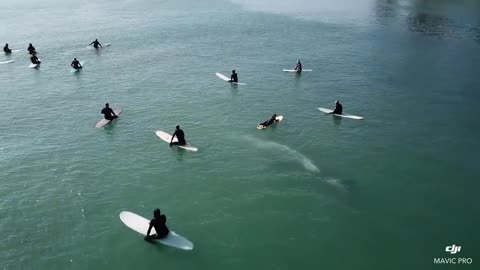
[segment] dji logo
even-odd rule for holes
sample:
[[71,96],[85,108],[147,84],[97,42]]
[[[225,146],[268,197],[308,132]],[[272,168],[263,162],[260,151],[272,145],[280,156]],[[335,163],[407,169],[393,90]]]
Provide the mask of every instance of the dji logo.
[[455,254],[461,251],[461,246],[457,246],[453,245],[451,246],[447,246],[445,250],[447,252],[451,254]]

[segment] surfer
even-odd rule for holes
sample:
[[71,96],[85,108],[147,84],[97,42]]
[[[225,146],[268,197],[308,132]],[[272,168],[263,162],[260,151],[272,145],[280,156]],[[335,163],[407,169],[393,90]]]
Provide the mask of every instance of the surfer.
[[235,70],[232,70],[231,79],[227,82],[236,82],[236,83],[238,82],[238,78],[237,74]]
[[104,114],[104,118],[111,121],[112,120],[119,117],[114,113],[114,111],[109,107],[109,103],[106,103],[105,106],[106,107],[102,109],[101,114]]
[[259,124],[259,126],[263,126],[266,127],[276,122],[278,122],[277,118],[276,120],[277,116],[276,114],[273,114],[271,118],[268,120]]
[[27,49],[27,51],[30,52],[28,53],[32,55],[36,54],[36,50],[34,46],[33,47],[32,43],[29,43],[29,45]]
[[300,61],[300,59],[298,59],[297,62],[296,67],[293,69],[298,73],[302,72],[302,65]]
[[329,114],[342,114],[343,110],[343,106],[341,105],[339,101],[335,101],[335,107],[334,111]]
[[3,49],[4,53],[9,54],[12,52],[8,45],[8,43],[6,43]]
[[82,69],[83,68],[79,61],[78,62],[77,58],[74,58],[74,59],[71,64],[72,67],[77,70],[80,69]]
[[[154,239],[160,239],[164,238],[169,234],[169,230],[167,226],[166,225],[166,216],[160,213],[162,212],[158,208],[153,211],[153,219],[150,221],[149,226],[147,233],[147,234],[144,239],[147,241],[150,241]],[[155,229],[156,234],[154,235],[150,235],[150,234],[152,227]]]
[[[185,136],[185,135],[182,129],[181,130],[179,125],[177,125],[174,134],[173,134],[170,142],[170,146],[175,145],[186,145]],[[173,140],[175,137],[176,136],[177,138],[177,142],[173,142]]]
[[30,58],[30,59],[33,64],[40,64],[40,61],[37,56],[33,54]]
[[98,46],[103,47],[98,40],[97,38],[96,40],[89,44],[90,47],[93,43],[93,47],[97,49],[98,49]]

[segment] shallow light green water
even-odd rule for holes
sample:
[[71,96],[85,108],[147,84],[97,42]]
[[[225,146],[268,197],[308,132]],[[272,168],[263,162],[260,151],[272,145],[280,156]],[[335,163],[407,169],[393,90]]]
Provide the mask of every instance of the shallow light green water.
[[[0,54],[0,61],[15,59],[13,64],[0,65],[0,269],[301,269],[443,269],[433,263],[433,257],[448,257],[444,246],[453,244],[462,245],[461,257],[474,257],[474,268],[479,250],[478,159],[480,129],[477,117],[480,59],[480,7],[477,1],[305,1],[292,2],[206,0],[150,1],[0,1],[0,41],[23,51],[8,57]],[[192,253],[144,243],[141,237],[123,225],[117,215],[125,209],[149,217],[157,206],[167,215],[169,227],[196,244]],[[200,149],[196,154],[171,148],[155,136],[156,129],[172,133],[176,124],[181,124],[189,142]],[[105,101],[124,110],[119,120],[101,130],[93,128]],[[365,116],[364,121],[334,119],[319,112],[317,107],[331,107],[338,98],[348,113]],[[247,86],[232,87],[215,77],[215,72],[229,73],[234,68]],[[43,62],[39,70],[30,69],[25,49],[30,41],[35,45]],[[275,127],[260,132],[254,127],[273,113],[285,115],[285,120]],[[314,71],[297,76],[280,71],[293,66],[297,58]],[[87,62],[80,73],[70,74],[69,64],[74,56]],[[98,52],[84,48],[95,38],[113,45]]]

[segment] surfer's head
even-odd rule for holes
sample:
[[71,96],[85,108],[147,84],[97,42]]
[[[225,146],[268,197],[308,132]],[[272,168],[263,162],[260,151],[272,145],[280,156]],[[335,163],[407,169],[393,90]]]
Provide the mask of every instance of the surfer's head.
[[180,129],[180,126],[178,125],[176,125],[176,130]]
[[109,107],[109,103],[107,103],[106,102],[105,107]]
[[274,114],[273,113],[272,118],[276,118],[277,116],[278,115]]
[[340,103],[338,100],[336,101],[335,102],[336,105]]
[[76,59],[78,58],[74,58],[74,61],[78,60]]
[[300,59],[297,59],[297,63],[300,63]]
[[236,73],[236,71],[234,70],[232,70],[232,73]]
[[158,208],[154,210],[153,213],[154,217],[156,218],[160,218],[161,217],[161,213],[160,208],[159,210]]

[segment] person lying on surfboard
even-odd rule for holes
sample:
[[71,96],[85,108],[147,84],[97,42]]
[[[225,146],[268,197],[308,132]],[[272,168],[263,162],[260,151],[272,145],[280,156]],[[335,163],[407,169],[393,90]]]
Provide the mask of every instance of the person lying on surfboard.
[[32,43],[30,43],[27,49],[28,53],[33,55],[36,54],[36,50],[35,47],[33,47]]
[[335,101],[335,108],[333,112],[329,113],[330,114],[342,114],[343,110],[343,106],[341,105],[339,101]]
[[[181,127],[178,124],[174,133],[171,139],[170,146],[175,145],[186,145],[185,136],[183,130],[179,128]],[[177,138],[177,142],[173,142],[173,140],[175,137],[176,136]]]
[[90,47],[93,43],[93,47],[97,49],[98,49],[98,46],[103,47],[98,40],[97,38],[96,40],[89,44]]
[[296,67],[293,69],[296,70],[298,73],[302,71],[302,65],[300,61],[300,59],[298,59],[297,62]]
[[39,64],[40,62],[37,56],[36,55],[32,55],[30,59],[33,64]]
[[9,49],[8,43],[6,43],[3,49],[4,53],[8,54],[11,53],[11,49]]
[[271,118],[268,120],[259,124],[259,126],[263,126],[266,127],[276,122],[278,122],[277,118],[276,120],[277,116],[276,114],[273,114]]
[[232,70],[231,79],[227,82],[238,82],[238,78],[237,74],[235,70]]
[[[164,238],[169,234],[169,230],[167,226],[166,225],[166,216],[160,213],[162,212],[158,208],[153,211],[154,218],[150,221],[147,233],[147,234],[144,239],[147,241],[150,241],[154,239],[160,239]],[[155,228],[156,234],[154,235],[150,235],[150,234],[152,227]]]
[[75,69],[81,69],[83,68],[79,61],[78,62],[77,58],[74,58],[74,59],[71,64],[71,66]]
[[104,114],[104,118],[111,121],[116,118],[118,118],[118,117],[114,112],[109,106],[109,103],[106,103],[105,106],[106,107],[102,109],[101,114]]

